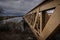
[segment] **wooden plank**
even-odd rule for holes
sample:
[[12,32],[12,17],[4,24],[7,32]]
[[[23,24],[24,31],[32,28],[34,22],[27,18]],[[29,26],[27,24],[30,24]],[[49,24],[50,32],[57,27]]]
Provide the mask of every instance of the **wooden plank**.
[[36,9],[38,8],[35,9],[25,15],[29,15],[33,13],[36,13]]
[[39,13],[39,9],[36,10],[37,12],[35,20],[33,27],[34,29],[37,19],[39,14],[37,13]]
[[40,12],[40,34],[42,31],[42,12]]
[[57,6],[55,10],[54,15],[53,13],[46,25],[43,31],[42,32],[44,40],[45,39],[55,30],[60,23],[60,19],[59,21],[60,15],[60,6]]
[[30,24],[26,18],[24,16],[25,21],[27,22],[30,27],[32,31],[35,35],[38,40],[40,40],[39,36],[37,35],[37,31],[34,29],[32,25],[30,25]]
[[46,10],[52,8],[56,7],[57,5],[55,1],[51,1],[53,2],[50,2],[44,5],[42,3],[42,6],[40,6],[40,11]]
[[60,0],[54,0],[57,5],[60,5]]

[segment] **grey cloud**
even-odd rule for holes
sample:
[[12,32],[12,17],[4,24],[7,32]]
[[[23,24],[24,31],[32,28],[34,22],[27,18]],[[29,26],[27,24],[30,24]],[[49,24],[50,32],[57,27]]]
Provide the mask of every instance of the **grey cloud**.
[[19,1],[17,0],[0,0],[1,1]]
[[[45,0],[14,0],[16,1],[12,0],[14,1],[10,0],[9,1],[7,0],[3,1],[5,0],[0,0],[0,6],[1,6],[6,10],[3,12],[7,13],[11,13],[13,15],[12,13],[17,13],[23,14],[23,15],[29,11],[37,5],[43,1]],[[18,14],[16,14],[16,15],[17,15]]]
[[26,1],[31,2],[35,0],[23,0]]
[[13,13],[15,14],[11,13],[4,13],[6,14],[1,14],[0,16],[23,16],[25,14],[21,13]]

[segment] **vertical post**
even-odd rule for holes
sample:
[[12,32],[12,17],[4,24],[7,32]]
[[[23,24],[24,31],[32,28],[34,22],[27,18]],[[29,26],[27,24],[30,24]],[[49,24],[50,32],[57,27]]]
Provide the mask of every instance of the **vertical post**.
[[38,13],[41,15],[39,15],[40,17],[40,34],[42,31],[42,12]]

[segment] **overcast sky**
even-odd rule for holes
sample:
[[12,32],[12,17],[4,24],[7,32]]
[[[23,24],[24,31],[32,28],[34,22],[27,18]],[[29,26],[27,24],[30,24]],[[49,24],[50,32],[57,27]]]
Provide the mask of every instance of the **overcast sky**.
[[9,16],[19,16],[23,15],[29,11],[40,3],[44,1],[45,0],[0,0],[0,8],[1,6],[4,10],[4,14],[1,14],[6,16],[8,15]]

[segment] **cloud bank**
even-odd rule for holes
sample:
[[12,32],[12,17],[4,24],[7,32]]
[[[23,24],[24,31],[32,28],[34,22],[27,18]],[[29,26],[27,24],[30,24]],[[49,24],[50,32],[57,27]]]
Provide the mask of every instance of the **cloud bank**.
[[[5,10],[2,12],[6,13],[2,15],[8,16],[6,15],[13,15],[20,16],[25,14],[29,11],[40,3],[44,1],[45,0],[0,0],[0,6]],[[1,16],[1,15],[0,14],[0,16]]]

